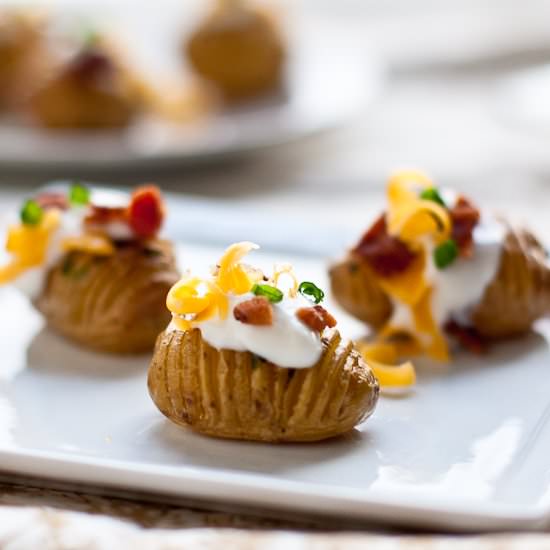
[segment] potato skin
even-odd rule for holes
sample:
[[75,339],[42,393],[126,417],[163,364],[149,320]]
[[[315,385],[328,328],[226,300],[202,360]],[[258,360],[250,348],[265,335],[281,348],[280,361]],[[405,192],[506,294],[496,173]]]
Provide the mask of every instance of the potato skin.
[[73,252],[66,255],[49,272],[43,292],[36,302],[36,306],[45,316],[49,326],[65,337],[83,346],[104,352],[123,354],[143,353],[152,350],[157,336],[171,319],[165,304],[166,294],[179,277],[171,245],[163,240],[140,244],[118,245],[114,256],[103,258],[82,252]]
[[524,230],[509,230],[504,243],[498,273],[485,290],[482,298],[472,314],[472,321],[478,332],[487,338],[502,339],[517,336],[529,331],[536,320],[550,314],[550,263],[547,258],[545,249],[531,232]]
[[0,110],[9,110],[20,107],[22,100],[28,96],[29,92],[42,77],[48,65],[50,54],[45,44],[44,35],[45,20],[31,12],[2,8],[0,14]]
[[29,97],[26,107],[29,114],[36,123],[48,128],[71,129],[113,129],[127,127],[139,110],[140,103],[135,82],[127,69],[120,65],[115,56],[102,48],[91,48],[82,51],[66,63],[52,68],[49,77],[42,82]]
[[285,54],[283,42],[275,21],[270,14],[250,9],[243,10],[238,13],[213,12],[202,24],[185,44],[184,48],[193,68],[199,75],[218,89],[226,101],[233,102],[249,99],[274,90],[281,84]]
[[378,284],[372,270],[367,262],[350,252],[345,259],[330,267],[329,274],[332,294],[342,308],[354,317],[364,322],[375,330],[381,328],[389,319],[394,309],[389,298]]
[[351,342],[343,343],[338,332],[334,330],[323,341],[324,353],[316,365],[307,369],[281,368],[259,358],[251,353],[216,349],[205,342],[198,328],[184,332],[168,329],[159,336],[148,376],[149,393],[160,411],[170,420],[204,434],[215,437],[272,442],[302,442],[322,440],[345,433],[372,414],[378,399],[379,385],[372,372]]
[[129,124],[135,112],[134,105],[123,94],[113,90],[109,92],[100,90],[80,89],[71,83],[59,80],[49,83],[29,100],[28,108],[36,122],[45,128],[60,129],[103,129],[122,128]]

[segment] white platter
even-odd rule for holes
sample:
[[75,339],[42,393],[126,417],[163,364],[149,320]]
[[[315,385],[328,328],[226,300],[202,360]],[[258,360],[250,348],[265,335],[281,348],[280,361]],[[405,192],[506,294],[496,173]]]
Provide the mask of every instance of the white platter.
[[[84,484],[114,493],[127,490],[167,499],[196,499],[220,505],[231,503],[256,509],[329,516],[350,520],[466,530],[514,528],[532,529],[550,525],[550,375],[550,355],[544,329],[524,340],[498,346],[485,359],[459,354],[452,367],[422,366],[418,387],[410,396],[398,398],[383,397],[373,417],[346,437],[318,444],[274,445],[222,441],[198,436],[170,423],[154,407],[146,392],[147,359],[116,359],[76,349],[44,328],[42,318],[14,290],[2,289],[0,293],[0,467],[4,475],[28,475],[56,482]],[[218,256],[222,249],[185,245],[181,257],[186,265],[205,266]],[[322,259],[301,260],[287,256],[301,275],[327,286]],[[357,335],[358,324],[340,314],[341,331]],[[256,258],[267,267],[282,258],[260,251]]]

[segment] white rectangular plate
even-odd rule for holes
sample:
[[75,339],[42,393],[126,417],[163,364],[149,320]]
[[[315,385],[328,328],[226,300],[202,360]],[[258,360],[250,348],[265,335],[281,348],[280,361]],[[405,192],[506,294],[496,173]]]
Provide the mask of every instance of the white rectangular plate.
[[[421,366],[418,387],[408,397],[382,397],[374,416],[346,437],[322,443],[295,445],[268,445],[217,440],[199,436],[170,423],[154,408],[146,389],[147,358],[114,358],[80,350],[51,333],[26,299],[11,289],[0,289],[0,471],[117,490],[131,490],[170,497],[190,498],[276,510],[329,515],[349,519],[456,529],[539,528],[550,522],[550,356],[544,328],[524,340],[496,346],[486,358],[460,354],[450,367]],[[219,256],[221,248],[183,246],[182,264],[204,271]],[[327,285],[323,260],[287,258],[296,266],[298,276]],[[353,337],[361,327],[341,313],[340,330]],[[255,256],[267,269],[278,258],[259,251]]]

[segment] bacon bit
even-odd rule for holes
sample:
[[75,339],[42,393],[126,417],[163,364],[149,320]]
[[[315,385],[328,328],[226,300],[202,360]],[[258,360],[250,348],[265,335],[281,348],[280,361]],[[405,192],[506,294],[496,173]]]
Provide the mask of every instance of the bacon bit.
[[85,226],[89,229],[97,229],[109,223],[116,222],[127,224],[137,239],[149,239],[155,237],[162,225],[164,217],[164,206],[159,189],[151,184],[137,188],[133,193],[128,207],[114,207],[91,205],[90,211],[84,220]]
[[364,258],[377,273],[383,277],[389,277],[401,273],[406,270],[415,258],[415,254],[399,239],[388,234],[385,216],[383,213],[375,222],[362,238],[354,250],[360,257]]
[[136,236],[143,238],[152,238],[157,234],[161,227],[164,219],[165,211],[164,205],[160,191],[155,185],[147,185],[137,188],[132,195],[131,201],[128,210],[128,222]]
[[313,330],[320,333],[327,327],[331,328],[336,325],[336,321],[332,315],[322,306],[318,305],[313,307],[301,308],[296,311],[296,315],[300,321]]
[[473,353],[480,355],[486,353],[488,348],[487,343],[479,333],[473,327],[469,327],[458,324],[456,321],[452,320],[445,324],[445,329],[448,334],[457,339],[460,344],[467,350]]
[[267,326],[273,324],[273,312],[271,304],[267,298],[259,296],[242,302],[236,306],[233,311],[234,318],[238,321],[246,324],[258,326]]
[[57,208],[64,211],[68,209],[69,205],[66,195],[62,193],[58,192],[45,192],[38,195],[35,199],[39,206],[44,209],[53,208]]
[[118,222],[127,223],[126,208],[122,207],[110,207],[91,205],[91,209],[84,220],[85,226],[98,226],[105,225],[111,222]]
[[449,211],[452,223],[452,236],[459,248],[461,257],[470,257],[473,253],[473,231],[480,219],[480,213],[467,198],[460,197],[454,206]]
[[112,74],[115,68],[112,62],[106,54],[96,49],[85,49],[75,56],[67,66],[63,75],[80,82],[89,82],[99,78],[107,77]]

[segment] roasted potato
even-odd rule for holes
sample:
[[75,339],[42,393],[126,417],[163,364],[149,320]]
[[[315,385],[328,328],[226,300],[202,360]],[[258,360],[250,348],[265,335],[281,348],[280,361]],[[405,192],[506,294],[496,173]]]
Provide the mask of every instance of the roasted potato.
[[[475,328],[480,335],[492,339],[512,337],[529,331],[536,320],[550,314],[550,265],[543,247],[529,231],[508,228],[501,255],[499,267],[493,280],[486,288],[478,305],[473,308],[471,319]],[[330,274],[332,291],[339,304],[353,316],[364,321],[375,330],[379,328],[390,318],[392,311],[391,303],[378,284],[366,262],[351,253],[342,261],[331,267]]]
[[364,322],[375,330],[381,328],[390,317],[393,309],[391,301],[378,284],[369,264],[351,252],[344,260],[331,266],[329,273],[332,293],[337,300],[340,306],[354,317]]
[[479,334],[489,338],[508,338],[528,332],[536,320],[550,314],[550,266],[545,249],[531,232],[524,230],[513,230],[509,229],[504,244],[499,267],[496,276],[486,289],[480,302],[472,312],[472,321]]
[[34,121],[47,128],[65,128],[88,129],[119,128],[127,126],[139,109],[136,93],[124,69],[115,62],[108,53],[99,48],[94,47],[83,50],[67,63],[59,69],[34,92],[29,99],[27,108]]
[[147,352],[153,349],[156,338],[170,320],[170,314],[165,307],[165,298],[168,291],[179,278],[171,245],[164,241],[157,240],[141,243],[118,244],[114,256],[102,257],[84,252],[69,252],[50,270],[42,293],[36,302],[36,306],[44,315],[50,327],[70,340],[87,347],[106,352],[123,354]]
[[0,12],[0,109],[10,109],[18,106],[22,97],[26,96],[34,84],[40,77],[48,56],[44,42],[43,31],[45,21],[41,14],[17,9],[3,8]]
[[196,73],[215,87],[227,101],[232,102],[249,99],[274,90],[280,86],[282,80],[285,50],[276,22],[272,16],[240,2],[229,2],[227,6],[221,5],[213,11],[185,43],[184,48],[192,66]]
[[322,339],[323,355],[313,367],[302,369],[281,368],[249,352],[215,349],[202,338],[200,329],[194,328],[184,332],[169,328],[159,336],[148,376],[148,386],[151,397],[162,413],[170,420],[204,434],[215,437],[273,442],[301,442],[323,440],[349,431],[373,412],[378,399],[379,385],[371,370],[351,342],[343,342],[336,329]]

